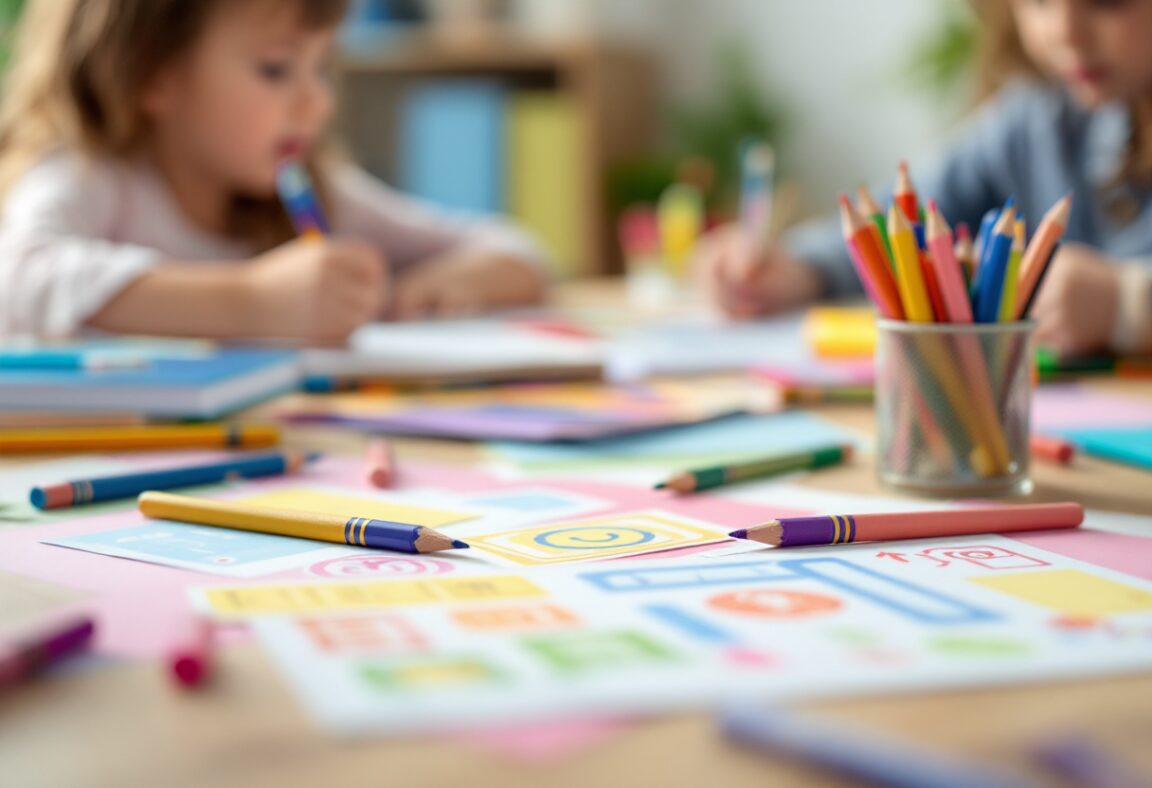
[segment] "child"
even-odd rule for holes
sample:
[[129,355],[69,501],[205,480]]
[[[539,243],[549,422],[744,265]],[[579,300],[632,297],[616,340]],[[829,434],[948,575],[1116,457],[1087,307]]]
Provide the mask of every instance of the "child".
[[[457,314],[536,301],[544,291],[543,264],[534,244],[502,222],[452,220],[399,196],[351,165],[334,163],[320,154],[321,140],[333,109],[328,63],[347,0],[31,0],[25,14],[0,115],[0,334],[63,336],[87,327],[108,331],[226,338],[253,337],[315,342],[340,341],[359,325],[386,314],[402,318]],[[274,188],[278,164],[287,156],[307,163],[334,229],[331,239],[298,241]]]
[[[1068,192],[1075,193],[1067,233],[1033,309],[1039,341],[1064,356],[1108,350],[1118,353],[1152,353],[1152,46],[1152,0],[982,0],[974,4],[980,20],[989,89],[999,90],[932,170],[917,174],[920,194],[935,197],[948,220],[978,227],[983,213],[1014,196],[1031,229],[1035,229],[1046,210]],[[698,267],[718,303],[731,315],[743,317],[790,308],[820,297],[845,294],[860,289],[835,220],[798,228],[757,261],[736,227],[721,228],[698,248]]]

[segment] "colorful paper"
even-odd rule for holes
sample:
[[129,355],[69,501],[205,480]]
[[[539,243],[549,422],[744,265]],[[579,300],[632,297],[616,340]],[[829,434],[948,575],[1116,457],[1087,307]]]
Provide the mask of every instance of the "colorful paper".
[[1126,396],[1103,391],[1092,387],[1073,384],[1046,384],[1038,387],[1033,394],[1032,430],[1040,433],[1075,429],[1116,428],[1152,428],[1152,400]]

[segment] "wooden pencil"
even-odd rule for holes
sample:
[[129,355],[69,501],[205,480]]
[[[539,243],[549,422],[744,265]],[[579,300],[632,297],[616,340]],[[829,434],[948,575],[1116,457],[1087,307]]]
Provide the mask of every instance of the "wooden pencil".
[[894,192],[894,201],[907,221],[912,224],[916,224],[920,222],[918,197],[911,179],[907,163],[902,161],[899,165],[896,184]]
[[898,288],[884,251],[877,241],[874,229],[858,213],[846,196],[840,195],[840,205],[842,232],[862,283],[880,312],[885,318],[899,320],[904,318],[904,310]]
[[1026,318],[1042,279],[1054,255],[1058,244],[1065,231],[1071,210],[1072,196],[1069,194],[1056,203],[1046,214],[1037,228],[1034,236],[1026,248],[1021,262],[1020,279],[1017,289],[1015,313],[1017,320]]
[[853,451],[852,446],[834,446],[825,448],[756,460],[702,468],[679,473],[656,485],[655,489],[668,489],[678,493],[690,493],[719,487],[736,482],[767,477],[800,470],[813,470],[844,462],[851,458]]
[[933,322],[934,317],[923,278],[919,250],[913,231],[904,215],[894,206],[889,210],[888,221],[889,236],[895,259],[897,283],[907,320],[914,322]]
[[465,549],[468,545],[431,529],[416,525],[354,516],[347,517],[300,511],[249,506],[232,502],[175,495],[159,492],[145,492],[138,499],[139,510],[147,517],[272,534],[410,553],[425,553],[451,549]]
[[0,454],[131,450],[158,450],[182,448],[257,448],[275,445],[281,440],[279,427],[263,425],[188,424],[184,425],[153,425],[114,427],[78,427],[13,430],[0,430]]
[[1084,511],[1080,503],[1065,503],[986,507],[941,511],[908,512],[781,518],[729,533],[733,537],[781,547],[841,544],[866,541],[882,541],[1074,528],[1083,523]]

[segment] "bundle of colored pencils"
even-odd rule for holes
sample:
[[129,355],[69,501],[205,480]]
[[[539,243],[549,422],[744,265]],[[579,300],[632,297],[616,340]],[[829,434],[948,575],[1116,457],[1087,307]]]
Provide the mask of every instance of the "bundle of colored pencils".
[[839,198],[844,238],[866,292],[884,318],[915,322],[978,323],[1007,322],[1027,319],[1067,224],[1072,196],[1065,196],[1048,211],[1031,240],[1012,200],[985,215],[974,245],[967,227],[961,224],[955,234],[932,199],[922,211],[906,165],[901,163],[893,203],[885,215],[865,187],[860,189],[856,206],[846,195]]

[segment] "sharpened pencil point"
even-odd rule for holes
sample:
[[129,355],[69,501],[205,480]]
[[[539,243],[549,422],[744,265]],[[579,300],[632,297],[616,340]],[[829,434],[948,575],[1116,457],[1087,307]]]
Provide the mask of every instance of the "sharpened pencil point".
[[747,538],[748,529],[739,529],[728,533],[728,535],[733,538],[743,539]]
[[458,540],[453,540],[451,546],[455,549],[467,549],[471,547],[468,543]]

